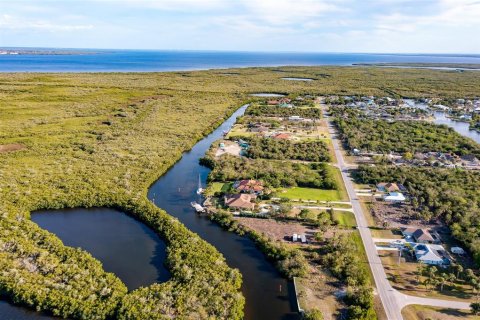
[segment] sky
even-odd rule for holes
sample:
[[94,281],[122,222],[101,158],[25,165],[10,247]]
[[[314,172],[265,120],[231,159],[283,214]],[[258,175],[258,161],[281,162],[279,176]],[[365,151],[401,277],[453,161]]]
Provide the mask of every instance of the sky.
[[106,0],[83,1],[77,0],[49,1],[45,0],[0,0],[0,47],[110,48],[125,49],[196,50],[327,52],[428,53],[465,53],[480,54],[480,0],[126,0],[122,1]]

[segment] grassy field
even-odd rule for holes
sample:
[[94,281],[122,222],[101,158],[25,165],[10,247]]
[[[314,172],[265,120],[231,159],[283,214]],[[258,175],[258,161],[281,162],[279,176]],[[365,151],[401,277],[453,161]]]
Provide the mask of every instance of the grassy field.
[[348,196],[339,171],[336,167],[330,167],[331,173],[332,171],[334,175],[338,186],[338,190],[326,190],[311,188],[296,187],[285,189],[277,195],[281,196],[289,199],[300,200],[328,201],[348,201]]
[[284,192],[279,193],[279,196],[284,197],[289,199],[304,200],[329,201],[338,201],[342,200],[341,193],[337,190],[326,190],[310,188],[294,187],[293,188],[285,189]]
[[339,211],[334,211],[333,216],[333,220],[337,222],[339,226],[351,227],[356,226],[356,222],[354,214],[349,212]]
[[438,308],[426,306],[414,305],[410,305],[402,309],[402,314],[405,320],[426,320],[430,319],[441,320],[480,320],[480,316],[473,315],[470,311],[466,310],[458,310],[454,309]]
[[[0,73],[0,145],[14,144],[21,145],[20,150],[0,153],[0,242],[9,244],[0,254],[0,268],[8,271],[0,275],[1,292],[20,303],[71,318],[107,318],[117,309],[133,319],[137,312],[149,312],[143,317],[155,319],[164,313],[177,312],[176,316],[207,315],[218,318],[241,319],[242,298],[239,292],[241,276],[229,268],[219,253],[162,211],[152,206],[146,197],[147,188],[201,138],[241,105],[255,99],[249,95],[256,92],[283,92],[289,94],[399,95],[413,97],[440,97],[463,98],[478,95],[480,73],[425,70],[409,70],[356,67],[291,67],[280,74],[271,68],[235,69],[235,74],[225,75],[223,70],[157,73],[98,73],[78,74]],[[99,262],[84,251],[65,247],[58,238],[41,229],[29,220],[29,212],[40,209],[108,206],[122,209],[146,223],[164,239],[169,247],[169,266],[174,274],[172,280],[160,285],[156,284],[127,294],[124,286],[115,275],[106,273]],[[290,74],[319,80],[299,83],[280,80]],[[336,195],[322,196],[323,200],[344,199],[345,194],[341,191]],[[208,283],[222,284],[212,289]],[[36,268],[43,272],[31,272]]]

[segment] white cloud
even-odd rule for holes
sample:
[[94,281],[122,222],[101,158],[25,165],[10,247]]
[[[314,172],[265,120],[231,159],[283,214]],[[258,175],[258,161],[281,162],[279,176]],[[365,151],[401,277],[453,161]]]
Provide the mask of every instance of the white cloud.
[[342,9],[337,5],[342,1],[308,0],[241,0],[243,4],[247,9],[255,18],[277,25],[288,25],[294,23],[304,23],[316,19],[329,12],[338,11]]
[[93,29],[93,25],[89,24],[84,25],[80,25],[62,24],[53,22],[46,20],[34,20],[21,18],[10,15],[4,14],[0,16],[0,30],[30,30],[51,31],[49,32],[58,31],[69,31],[80,30]]

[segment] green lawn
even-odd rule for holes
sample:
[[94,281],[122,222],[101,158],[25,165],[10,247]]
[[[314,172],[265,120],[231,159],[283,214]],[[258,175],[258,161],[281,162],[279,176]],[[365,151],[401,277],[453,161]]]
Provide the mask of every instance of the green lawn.
[[340,211],[335,211],[334,209],[333,217],[333,221],[337,221],[338,225],[349,227],[351,227],[356,226],[356,222],[354,214],[350,212]]
[[343,200],[341,191],[337,190],[327,190],[311,188],[293,187],[294,188],[285,189],[285,192],[278,193],[280,197],[284,197],[290,199],[312,200],[321,201],[339,201]]
[[227,192],[230,188],[233,183],[234,182],[226,182],[228,183],[220,182],[212,182],[214,183],[210,183],[207,189],[206,194],[209,195],[213,195],[217,192]]

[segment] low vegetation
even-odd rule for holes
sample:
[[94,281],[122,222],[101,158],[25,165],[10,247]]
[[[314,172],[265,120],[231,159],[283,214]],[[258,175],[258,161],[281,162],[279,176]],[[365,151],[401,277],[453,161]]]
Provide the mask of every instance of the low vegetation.
[[347,292],[345,300],[348,306],[348,319],[368,320],[377,318],[374,308],[373,297],[369,274],[357,251],[357,245],[353,239],[345,234],[343,234],[327,240],[327,245],[321,249],[323,263],[331,270],[333,274],[347,285]]
[[260,158],[267,159],[284,160],[288,159],[293,160],[298,160],[318,162],[327,162],[331,161],[329,150],[327,144],[323,141],[316,140],[316,141],[295,142],[287,140],[274,139],[268,138],[255,138],[245,138],[249,143],[249,147],[247,150],[246,155],[250,158],[255,159]]
[[[310,67],[281,69],[303,77],[319,79],[314,82],[297,83],[280,80],[278,73],[269,68],[238,69],[228,75],[222,70],[190,72],[101,74],[0,74],[0,145],[19,145],[23,147],[0,152],[0,287],[1,293],[17,303],[72,319],[139,318],[162,319],[178,318],[217,319],[242,319],[244,300],[240,293],[241,276],[238,271],[230,269],[217,251],[164,212],[151,204],[146,197],[147,187],[172,165],[199,139],[211,130],[236,108],[247,100],[257,100],[248,94],[255,92],[283,92],[289,94],[357,94],[423,97],[426,93],[443,98],[478,95],[479,75],[472,72],[456,73],[440,71],[367,68]],[[61,241],[29,220],[29,214],[32,210],[91,206],[107,206],[122,210],[147,224],[168,243],[168,264],[172,277],[170,281],[141,288],[129,293],[118,277],[104,271],[99,262],[84,251],[65,247]],[[271,169],[274,184],[335,187],[323,174],[326,168],[303,165],[300,176],[293,178],[275,173],[283,164],[279,162]],[[304,111],[298,116],[317,116],[319,111],[297,108]],[[228,167],[224,174],[233,176],[236,170],[234,160]],[[296,261],[283,260],[289,269]],[[253,167],[249,167],[248,176],[255,176]]]
[[[309,164],[295,163],[288,161],[271,161],[263,159],[255,159],[241,158],[229,155],[225,155],[214,161],[212,170],[209,176],[209,181],[232,181],[242,179],[259,179],[264,181],[269,186],[274,188],[283,187],[292,187],[296,186],[325,189],[333,190],[337,189],[337,182],[333,171],[334,169],[323,163],[313,163]],[[208,163],[204,159],[203,163]]]
[[256,105],[248,108],[245,114],[251,116],[283,117],[282,118],[286,117],[297,116],[304,118],[311,119],[318,119],[322,116],[319,108],[307,108],[303,107],[301,108],[297,107],[293,108],[284,108],[276,106],[262,105]]

